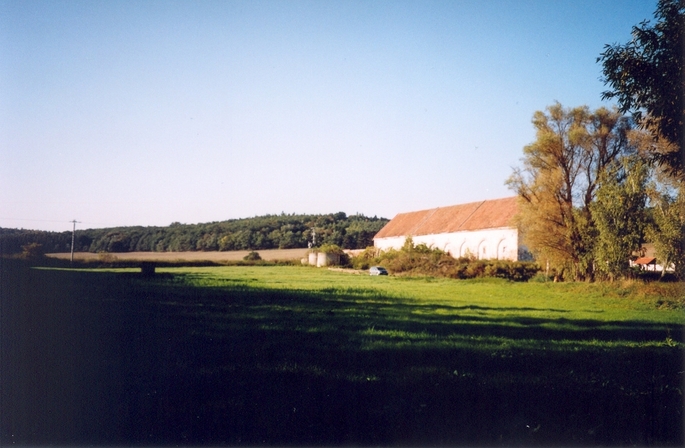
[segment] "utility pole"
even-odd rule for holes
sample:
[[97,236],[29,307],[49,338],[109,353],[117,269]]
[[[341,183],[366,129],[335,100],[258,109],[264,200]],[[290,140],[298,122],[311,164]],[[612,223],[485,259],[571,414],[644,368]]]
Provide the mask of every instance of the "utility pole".
[[69,222],[72,222],[73,224],[72,236],[71,249],[71,257],[70,261],[73,266],[74,251],[75,239],[75,227],[76,223],[81,223],[75,220],[73,220]]

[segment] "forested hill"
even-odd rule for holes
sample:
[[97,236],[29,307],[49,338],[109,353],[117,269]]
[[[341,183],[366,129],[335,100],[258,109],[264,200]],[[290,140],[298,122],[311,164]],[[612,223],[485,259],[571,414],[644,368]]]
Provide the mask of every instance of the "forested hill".
[[[387,223],[388,219],[358,215],[348,216],[342,212],[333,214],[317,215],[273,215],[201,224],[189,224],[173,223],[167,227],[146,227],[142,226],[76,230],[75,251],[100,252],[166,251],[215,251],[305,248],[312,239],[312,229],[316,234],[316,244],[335,244],[346,249],[358,249],[373,245],[373,236]],[[54,232],[0,228],[0,254],[20,253],[24,244],[40,243],[44,252],[67,252],[71,250],[72,231]]]

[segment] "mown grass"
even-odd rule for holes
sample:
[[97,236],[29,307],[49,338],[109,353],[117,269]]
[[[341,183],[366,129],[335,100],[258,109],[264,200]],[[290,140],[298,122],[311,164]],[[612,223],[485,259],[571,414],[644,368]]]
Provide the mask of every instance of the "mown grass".
[[679,285],[513,283],[496,280],[459,281],[427,278],[370,277],[303,267],[230,267],[161,269],[157,276],[145,279],[133,272],[41,270],[5,265],[2,270],[2,410],[2,443],[46,444],[339,445],[683,445],[683,327],[685,317]]

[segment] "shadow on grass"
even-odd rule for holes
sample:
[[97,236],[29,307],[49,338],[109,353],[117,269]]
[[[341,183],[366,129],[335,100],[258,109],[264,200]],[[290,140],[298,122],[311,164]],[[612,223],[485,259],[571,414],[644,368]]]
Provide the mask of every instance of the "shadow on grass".
[[2,290],[0,365],[2,369],[0,440],[1,444],[266,445],[683,445],[682,351],[663,342],[682,342],[682,330],[644,322],[610,322],[572,319],[558,309],[559,318],[539,318],[524,315],[533,309],[437,306],[382,296],[362,290],[312,292],[261,290],[242,282],[226,282],[220,287],[193,287],[185,275],[163,275],[147,281],[134,274],[27,270],[7,263],[0,269]]

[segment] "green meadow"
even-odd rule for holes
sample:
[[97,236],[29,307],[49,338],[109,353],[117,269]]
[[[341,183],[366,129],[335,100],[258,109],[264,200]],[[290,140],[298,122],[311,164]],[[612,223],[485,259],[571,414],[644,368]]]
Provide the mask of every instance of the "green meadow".
[[305,267],[285,266],[165,268],[149,279],[132,270],[79,270],[37,269],[6,262],[2,266],[2,347],[2,444],[257,445],[565,445],[640,445],[683,446],[683,360],[685,312],[682,284],[516,283],[490,279],[472,280],[369,276]]

